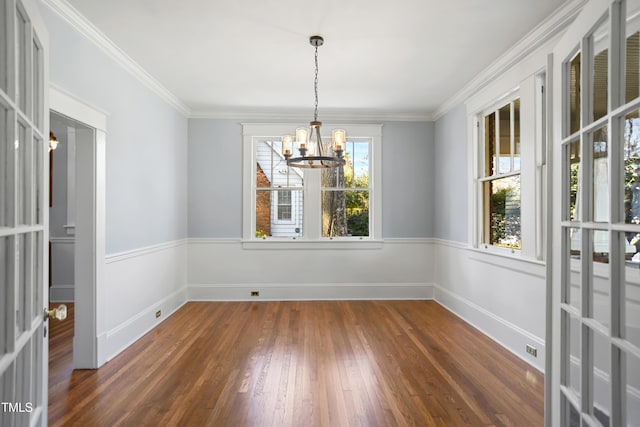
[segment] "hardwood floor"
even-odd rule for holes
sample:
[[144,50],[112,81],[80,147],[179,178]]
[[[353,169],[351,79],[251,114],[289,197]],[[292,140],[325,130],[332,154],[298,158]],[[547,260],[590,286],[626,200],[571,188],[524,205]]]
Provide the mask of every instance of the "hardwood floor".
[[51,325],[49,419],[50,426],[112,426],[116,425],[183,426],[459,426],[505,425],[510,426],[539,426],[543,424],[543,375],[433,301],[318,301],[314,302],[189,302],[156,328],[98,370],[71,371],[71,334],[68,326],[73,320]]

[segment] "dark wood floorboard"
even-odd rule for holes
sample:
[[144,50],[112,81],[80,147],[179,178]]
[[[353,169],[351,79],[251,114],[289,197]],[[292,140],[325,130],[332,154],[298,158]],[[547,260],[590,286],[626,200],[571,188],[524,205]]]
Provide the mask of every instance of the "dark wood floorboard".
[[71,346],[73,331],[73,305],[69,310],[71,319],[59,323],[51,322],[49,420],[50,426],[332,426],[539,426],[543,424],[543,375],[433,301],[306,301],[302,302],[190,302],[122,353],[99,369],[72,371]]

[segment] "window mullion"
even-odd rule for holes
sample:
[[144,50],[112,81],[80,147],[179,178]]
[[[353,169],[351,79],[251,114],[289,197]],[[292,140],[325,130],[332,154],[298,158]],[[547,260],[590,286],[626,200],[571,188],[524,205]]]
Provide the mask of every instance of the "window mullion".
[[322,236],[322,218],[321,195],[321,169],[304,169],[304,179],[305,183],[304,190],[304,210],[305,214],[304,225],[304,231],[303,235],[305,240],[320,240]]

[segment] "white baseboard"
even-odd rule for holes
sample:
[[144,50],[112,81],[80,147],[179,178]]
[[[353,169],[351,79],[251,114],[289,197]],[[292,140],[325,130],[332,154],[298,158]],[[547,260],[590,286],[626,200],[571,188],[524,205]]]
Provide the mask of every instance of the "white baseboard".
[[[488,311],[468,300],[434,283],[434,299],[441,305],[489,337],[538,370],[544,373],[545,361],[545,344],[544,339],[536,336]],[[537,358],[526,353],[526,345],[531,345],[537,349]]]
[[[103,351],[99,352],[106,355],[105,362],[113,358],[170,316],[187,302],[187,292],[186,288],[182,288],[168,296],[153,304],[150,304],[149,308],[139,313],[112,329],[98,336],[98,344]],[[159,309],[162,313],[160,317],[156,319],[156,313]]]
[[[353,284],[349,283],[337,284],[303,284],[299,285],[287,284],[189,284],[187,295],[189,301],[258,301],[277,300],[281,301],[290,300],[384,300],[433,299],[433,285],[426,283],[398,283],[394,284],[366,283]],[[251,291],[259,291],[259,296],[251,297]]]
[[75,302],[75,293],[73,284],[57,284],[50,287],[49,291],[49,302]]

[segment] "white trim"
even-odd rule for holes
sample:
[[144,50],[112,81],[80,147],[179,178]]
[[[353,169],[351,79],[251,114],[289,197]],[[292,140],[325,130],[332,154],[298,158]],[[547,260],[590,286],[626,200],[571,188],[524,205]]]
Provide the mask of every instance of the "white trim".
[[[526,362],[540,371],[544,373],[544,353],[545,343],[544,338],[538,337],[466,299],[452,292],[437,284],[433,284],[434,290],[434,299],[445,308],[471,325]],[[534,344],[537,350],[538,358],[534,358],[525,352],[526,344]]]
[[161,251],[171,248],[178,247],[187,243],[187,239],[180,239],[171,241],[139,248],[133,250],[125,251],[107,255],[105,257],[105,264],[109,264],[123,261],[137,257]]
[[436,109],[432,114],[433,120],[438,120],[448,112],[499,78],[502,74],[521,61],[537,49],[567,29],[584,6],[587,0],[570,0],[557,9],[550,17],[538,25],[507,51],[469,82],[459,91]]
[[74,284],[57,284],[50,287],[50,295],[49,302],[74,302],[75,298],[75,289]]
[[49,92],[49,108],[54,111],[90,127],[106,132],[107,124],[107,120],[109,113],[89,103],[82,100],[76,96],[68,92],[52,83],[50,83]]
[[185,116],[188,117],[191,112],[190,108],[171,92],[163,85],[146,71],[79,12],[66,0],[42,0],[44,4],[56,13],[68,23],[77,31],[105,53],[118,64],[158,96]]
[[[285,117],[290,121],[299,121],[302,123],[308,122],[310,118],[308,111],[298,110],[275,110],[273,109],[243,108],[226,107],[224,108],[210,110],[192,111],[188,117],[195,119],[225,119],[248,120],[278,121]],[[321,119],[324,123],[328,121],[401,121],[424,122],[431,122],[435,120],[433,114],[426,112],[387,112],[360,110],[324,110],[323,108]]]
[[[333,300],[429,300],[433,298],[433,284],[425,283],[345,283],[287,284],[258,283],[254,284],[188,284],[188,301],[269,301],[273,300],[282,301]],[[251,297],[251,291],[260,291],[260,297]]]
[[337,238],[333,240],[328,239],[316,240],[288,239],[268,238],[261,240],[251,240],[242,242],[242,248],[251,250],[255,249],[262,250],[266,249],[271,250],[282,249],[292,250],[290,249],[301,250],[336,250],[359,249],[381,249],[383,246],[383,242],[379,240],[374,240],[367,238],[360,240],[356,238],[345,238],[345,240],[341,240]]
[[75,242],[75,238],[73,237],[50,237],[49,240],[52,244],[74,244]]
[[[101,353],[105,356],[104,362],[108,361],[127,348],[170,316],[183,306],[187,301],[186,294],[186,289],[184,287],[154,303],[150,303],[148,308],[140,312],[106,332],[99,335],[98,340],[102,349]],[[163,314],[160,318],[156,318],[155,314],[157,310],[161,310]]]

